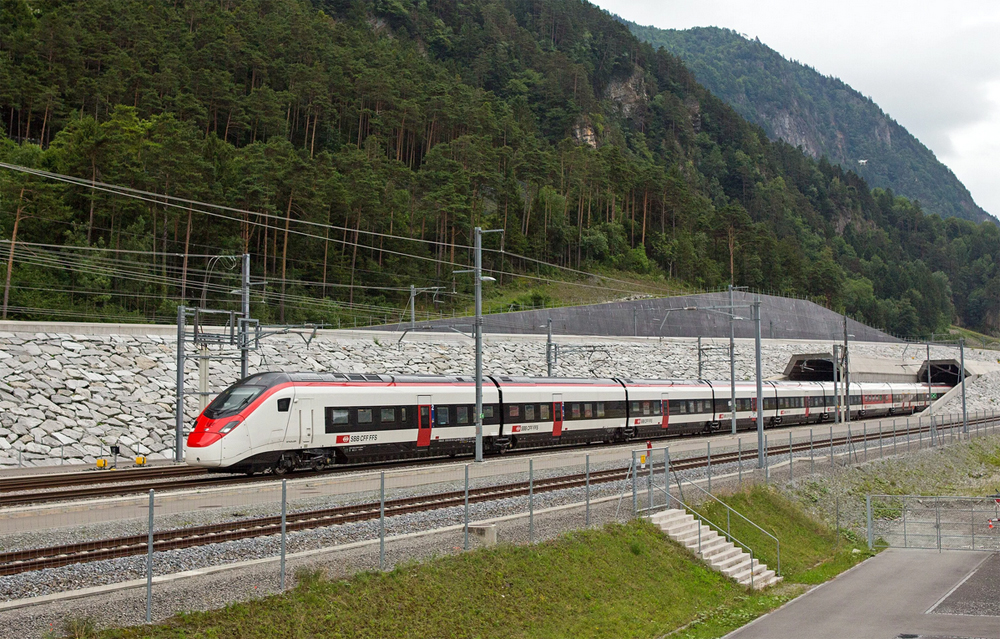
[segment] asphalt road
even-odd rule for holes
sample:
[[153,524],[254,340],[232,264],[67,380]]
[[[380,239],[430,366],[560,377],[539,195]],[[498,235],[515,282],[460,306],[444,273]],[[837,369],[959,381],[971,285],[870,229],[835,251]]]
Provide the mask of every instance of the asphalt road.
[[996,603],[1000,596],[1000,554],[980,552],[889,549],[836,579],[813,590],[776,611],[730,634],[730,639],[819,639],[840,638],[863,639],[893,639],[901,636],[1000,639],[1000,607]]

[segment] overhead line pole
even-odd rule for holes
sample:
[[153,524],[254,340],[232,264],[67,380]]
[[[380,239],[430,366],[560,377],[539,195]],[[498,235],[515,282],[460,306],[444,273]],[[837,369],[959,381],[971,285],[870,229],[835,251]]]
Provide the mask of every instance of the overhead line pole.
[[485,231],[480,227],[475,227],[474,232],[475,239],[474,250],[474,268],[470,270],[459,270],[452,273],[474,273],[475,305],[474,335],[475,343],[475,385],[476,395],[475,450],[475,462],[483,462],[483,422],[482,389],[483,378],[482,363],[482,328],[483,324],[482,311],[482,281],[495,281],[495,278],[482,276],[482,234],[487,233],[504,232],[500,229]]
[[250,254],[244,254],[242,261],[242,285],[241,289],[243,322],[240,331],[241,369],[241,374],[240,379],[244,379],[248,377],[249,359],[249,333],[250,311]]
[[[736,406],[735,371],[735,341],[734,314],[731,309],[729,314],[730,332],[730,370],[731,392],[731,402],[730,406],[731,412],[731,434],[735,435],[737,431]],[[729,299],[730,309],[734,308],[734,288],[732,284],[728,285],[729,292]]]
[[763,417],[762,376],[761,335],[761,305],[760,296],[757,295],[753,304],[753,315],[755,322],[755,353],[757,412],[758,464],[758,468],[764,468],[765,464],[765,456],[763,426]]

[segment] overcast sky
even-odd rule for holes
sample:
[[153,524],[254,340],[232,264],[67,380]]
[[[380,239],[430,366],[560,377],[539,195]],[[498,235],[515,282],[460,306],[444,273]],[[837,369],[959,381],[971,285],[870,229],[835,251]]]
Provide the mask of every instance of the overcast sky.
[[996,0],[959,0],[955,3],[926,1],[849,0],[827,3],[780,0],[593,0],[597,5],[638,24],[680,29],[701,26],[726,27],[759,39],[785,57],[808,65],[825,75],[837,77],[872,99],[888,114],[918,138],[967,185],[977,203],[995,216],[1000,216],[1000,54],[1000,3]]

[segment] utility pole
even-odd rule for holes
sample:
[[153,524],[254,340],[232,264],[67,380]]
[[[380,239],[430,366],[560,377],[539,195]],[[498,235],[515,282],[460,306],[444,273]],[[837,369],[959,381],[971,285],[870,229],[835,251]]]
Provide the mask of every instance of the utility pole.
[[415,329],[415,287],[412,283],[410,286],[410,328],[411,330]]
[[757,295],[752,306],[753,316],[755,323],[755,353],[757,413],[758,464],[758,468],[764,468],[765,464],[764,436],[763,413],[762,378],[761,335],[761,307],[760,296]]
[[483,375],[482,366],[482,267],[482,227],[475,227],[475,271],[474,275],[475,285],[475,357],[476,397],[475,462],[483,462],[483,434],[482,379]]
[[546,353],[547,375],[548,377],[552,377],[553,370],[553,356],[552,349],[553,351],[552,330],[552,317],[547,317],[547,334]]
[[734,436],[737,431],[736,406],[735,373],[735,345],[734,340],[735,336],[734,321],[734,293],[733,284],[728,285],[729,295],[729,301],[730,311],[729,315],[730,331],[730,369],[731,391],[731,402],[730,406],[731,412],[731,432]]
[[839,355],[839,345],[833,344],[833,385],[835,404],[834,424],[838,424],[841,420],[841,397],[839,387],[839,383],[841,369]]
[[931,370],[930,349],[930,345],[929,341],[926,345],[926,350],[927,356],[926,360],[927,370],[927,414],[932,415],[931,402]]
[[475,462],[483,462],[483,419],[482,396],[482,328],[483,324],[482,311],[482,281],[496,281],[494,277],[482,277],[482,234],[487,233],[503,233],[502,229],[485,231],[480,227],[475,227],[474,232],[474,267],[471,271],[467,270],[454,271],[453,273],[474,273],[475,305],[474,335],[475,341],[475,385],[476,391]]
[[964,337],[959,337],[960,352],[960,356],[962,395],[963,430],[964,434],[968,434],[969,430],[967,414],[965,374],[964,355]]
[[[440,286],[417,288],[412,284],[410,286],[410,295],[408,303],[410,310],[410,330],[415,330],[415,300],[417,295],[426,292],[434,292],[436,299],[437,292],[445,287]],[[457,271],[454,273],[460,273],[471,272],[473,271]]]
[[179,463],[183,462],[184,445],[183,436],[184,414],[184,368],[185,354],[184,350],[185,344],[185,307],[181,304],[177,309],[177,357],[175,423],[175,462]]
[[241,289],[243,322],[239,333],[241,356],[241,374],[240,379],[245,379],[248,375],[249,353],[249,333],[250,311],[250,254],[244,254],[242,261],[242,285]]
[[850,412],[851,408],[850,389],[849,385],[850,381],[849,369],[848,332],[848,319],[845,313],[843,318],[844,334],[843,359],[845,402],[846,409],[845,414],[845,423],[849,424],[851,419]]

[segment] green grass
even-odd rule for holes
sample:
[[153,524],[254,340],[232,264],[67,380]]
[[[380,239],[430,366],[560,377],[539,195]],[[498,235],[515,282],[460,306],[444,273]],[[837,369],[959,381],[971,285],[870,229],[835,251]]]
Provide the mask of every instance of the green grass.
[[[697,561],[691,553],[665,538],[655,526],[641,521],[567,534],[555,540],[531,546],[505,546],[442,557],[420,564],[405,565],[387,573],[367,572],[346,580],[328,581],[319,572],[300,573],[297,587],[284,595],[236,604],[217,611],[181,614],[163,624],[93,633],[79,624],[72,629],[74,636],[117,638],[298,638],[449,638],[664,637],[718,637],[785,603],[810,585],[831,578],[869,554],[853,552],[849,540],[840,540],[825,526],[810,518],[801,508],[770,489],[757,487],[726,498],[737,508],[780,535],[786,583],[764,593],[752,593]],[[770,566],[771,556],[747,527],[733,521],[733,532],[753,546]],[[707,508],[713,519],[725,521],[714,508]]]
[[1000,340],[995,336],[988,335],[952,325],[948,331],[951,335],[965,338],[968,347],[997,349],[1000,348]]
[[385,574],[365,573],[345,581],[329,581],[311,576],[286,595],[232,605],[220,611],[184,614],[162,625],[105,632],[103,637],[241,637],[397,638],[426,637],[652,637],[664,634],[742,598],[746,590],[696,561],[686,551],[665,539],[656,527],[640,521],[567,535],[551,542],[525,547],[506,546],[439,558],[428,563],[398,568]]

